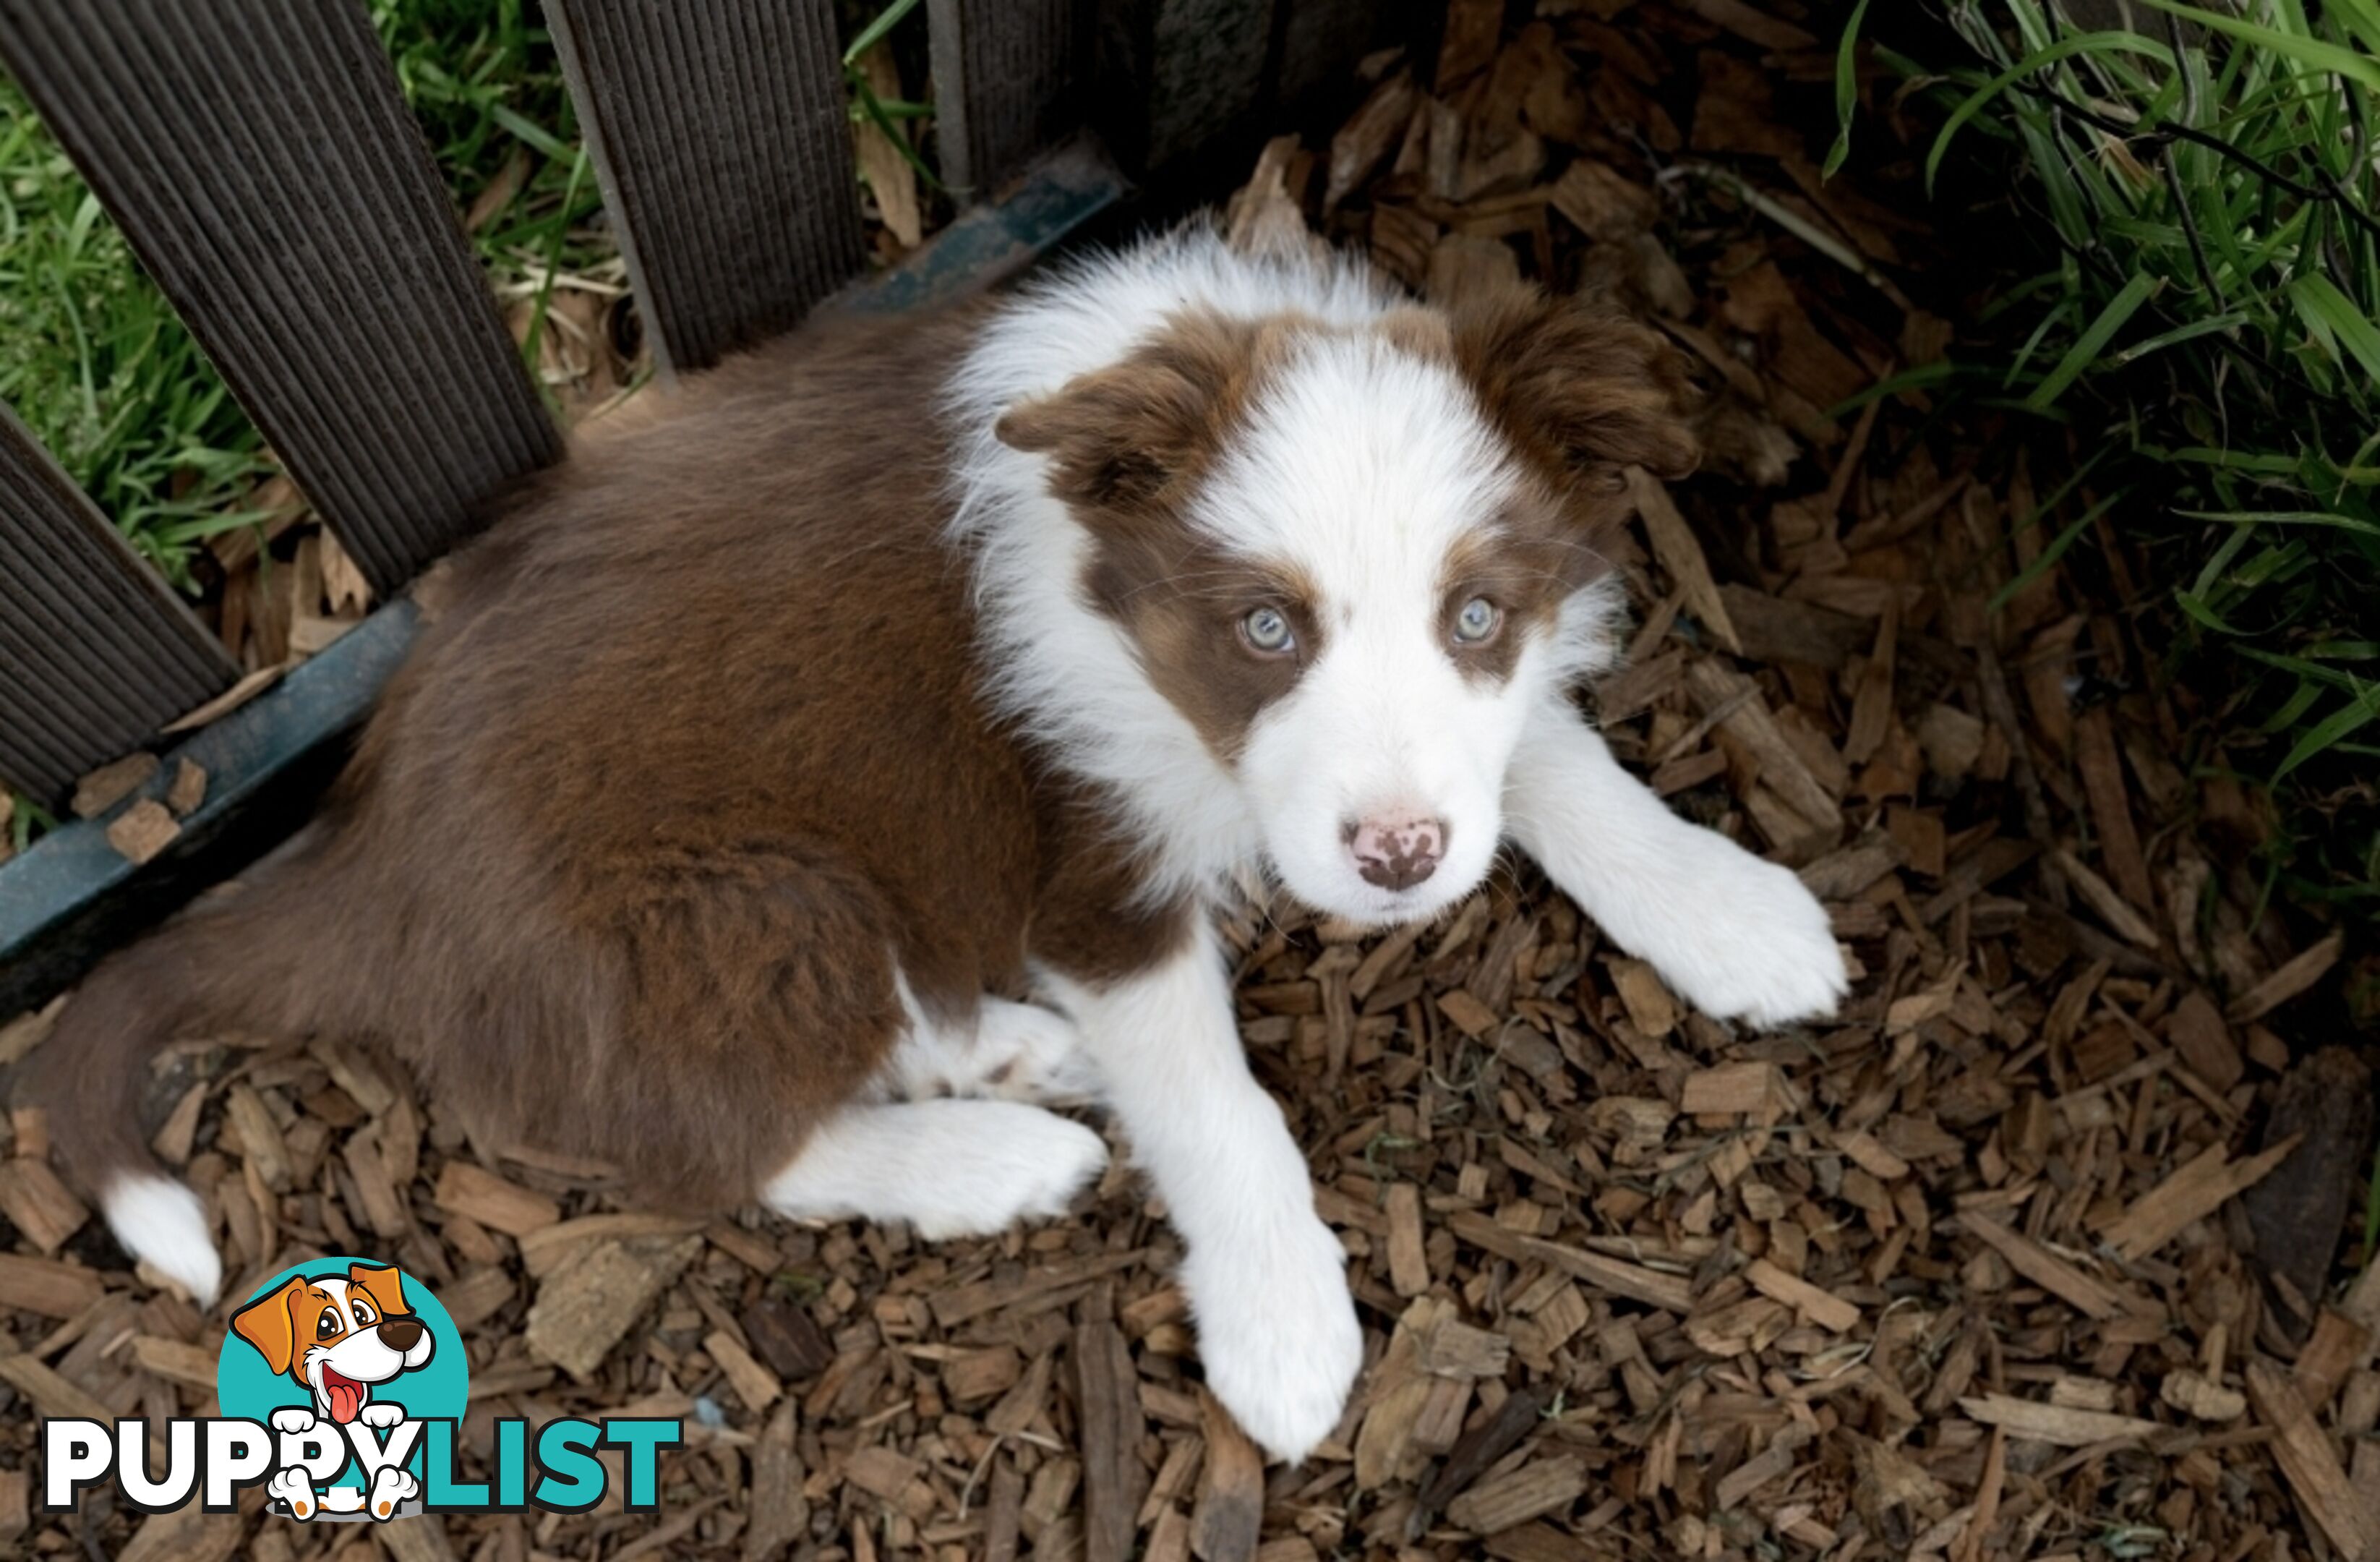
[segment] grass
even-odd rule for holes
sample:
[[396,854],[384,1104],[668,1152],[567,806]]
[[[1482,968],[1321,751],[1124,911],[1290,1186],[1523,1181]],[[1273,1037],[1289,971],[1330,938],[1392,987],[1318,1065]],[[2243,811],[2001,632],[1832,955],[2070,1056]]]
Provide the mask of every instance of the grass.
[[[2211,705],[2226,762],[2270,790],[2278,807],[2267,866],[2277,885],[2369,921],[2380,915],[2380,224],[2370,116],[2380,76],[2380,2],[2255,0],[2217,12],[2170,0],[2144,0],[2144,31],[2084,30],[2056,17],[2041,0],[1940,0],[1896,14],[1892,40],[1871,40],[1876,57],[1939,106],[1939,127],[1925,157],[1927,180],[1982,164],[2008,194],[1985,221],[2029,241],[2034,260],[2000,285],[1973,342],[1926,377],[1946,393],[2007,409],[2069,448],[2098,451],[2098,468],[2042,511],[2058,550],[2095,546],[2099,515],[2138,547],[2165,591],[2173,631],[2166,672]],[[1843,71],[1846,135],[1855,134],[1847,38]]]
[[[191,589],[194,552],[211,536],[265,518],[241,505],[271,468],[255,430],[13,82],[0,75],[0,393],[131,542],[180,588]],[[601,264],[616,248],[593,219],[601,208],[548,34],[531,21],[522,0],[372,0],[371,12],[441,170],[461,206],[480,215],[473,241],[500,289]]]

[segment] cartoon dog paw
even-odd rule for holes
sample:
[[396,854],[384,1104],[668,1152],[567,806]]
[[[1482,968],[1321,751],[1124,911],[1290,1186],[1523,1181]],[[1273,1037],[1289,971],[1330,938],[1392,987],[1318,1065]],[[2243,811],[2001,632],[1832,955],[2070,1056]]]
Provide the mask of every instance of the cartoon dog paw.
[[401,1467],[389,1465],[375,1473],[370,1487],[368,1507],[370,1517],[376,1520],[387,1519],[395,1514],[402,1503],[419,1495],[419,1483],[413,1475]]
[[[318,1501],[308,1473],[302,1469],[283,1469],[271,1476],[265,1486],[268,1496],[285,1505],[293,1518],[303,1520],[312,1518],[317,1510]],[[274,1422],[278,1425],[283,1415],[304,1412],[279,1411],[275,1413]]]
[[358,1412],[357,1419],[368,1427],[383,1431],[397,1425],[406,1419],[404,1408],[400,1404],[386,1402],[367,1403]]
[[302,1434],[312,1432],[317,1426],[317,1419],[310,1409],[299,1408],[282,1408],[274,1410],[270,1418],[273,1428],[277,1432],[294,1434]]

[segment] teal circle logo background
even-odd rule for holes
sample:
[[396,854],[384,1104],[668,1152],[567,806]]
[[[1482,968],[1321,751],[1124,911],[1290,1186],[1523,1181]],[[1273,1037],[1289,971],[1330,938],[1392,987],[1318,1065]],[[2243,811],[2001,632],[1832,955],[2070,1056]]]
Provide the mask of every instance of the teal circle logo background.
[[[430,1361],[370,1388],[370,1401],[401,1405],[409,1419],[452,1418],[460,1422],[468,1404],[468,1365],[463,1340],[445,1308],[421,1281],[399,1269],[406,1304],[429,1330],[435,1344]],[[310,1390],[289,1376],[273,1373],[261,1352],[235,1330],[226,1333],[218,1361],[218,1397],[222,1416],[254,1420],[269,1426],[273,1410],[286,1408],[314,1409]],[[346,1276],[351,1266],[390,1267],[380,1261],[348,1256],[318,1259],[285,1270],[256,1289],[242,1307],[280,1288],[294,1277]],[[406,1465],[418,1478],[422,1474],[422,1448],[418,1445]],[[353,1483],[357,1468],[352,1458],[332,1485]]]

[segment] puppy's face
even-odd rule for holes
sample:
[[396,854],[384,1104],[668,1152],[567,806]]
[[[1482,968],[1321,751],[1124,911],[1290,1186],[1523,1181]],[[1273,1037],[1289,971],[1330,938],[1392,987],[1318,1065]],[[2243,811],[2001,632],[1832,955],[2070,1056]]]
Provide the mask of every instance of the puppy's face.
[[341,1422],[350,1422],[370,1397],[370,1387],[427,1363],[434,1348],[434,1337],[407,1305],[400,1274],[393,1268],[356,1263],[346,1275],[298,1276],[233,1314],[232,1327],[263,1355],[273,1370],[310,1388],[319,1415]]
[[1012,445],[1050,455],[1050,484],[1092,536],[1084,595],[1125,631],[1149,681],[1190,723],[1243,789],[1275,870],[1290,891],[1324,912],[1376,923],[1431,916],[1476,886],[1500,839],[1503,776],[1531,702],[1601,660],[1609,598],[1599,537],[1621,518],[1623,466],[1681,475],[1694,458],[1658,340],[1641,329],[1518,292],[1451,317],[1415,308],[1352,330],[1290,317],[1252,322],[1182,317],[1129,359],[1007,414],[998,432]]

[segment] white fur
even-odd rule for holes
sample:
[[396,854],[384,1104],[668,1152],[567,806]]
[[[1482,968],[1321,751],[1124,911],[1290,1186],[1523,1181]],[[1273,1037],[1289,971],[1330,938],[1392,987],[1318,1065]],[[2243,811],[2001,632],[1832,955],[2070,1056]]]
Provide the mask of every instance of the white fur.
[[267,1496],[286,1505],[291,1517],[302,1520],[311,1519],[319,1509],[319,1503],[309,1471],[303,1468],[292,1466],[275,1471],[265,1483]]
[[330,1296],[326,1309],[336,1313],[342,1332],[328,1344],[309,1343],[300,1353],[318,1414],[326,1419],[332,1416],[332,1400],[321,1370],[326,1366],[363,1387],[364,1398],[358,1410],[359,1416],[371,1409],[371,1387],[427,1364],[434,1350],[434,1337],[426,1325],[411,1345],[401,1352],[385,1343],[376,1331],[382,1315],[368,1291],[343,1276],[326,1275],[312,1278],[307,1283]]
[[[1448,367],[1402,354],[1377,333],[1316,334],[1269,380],[1187,517],[1223,546],[1300,572],[1316,588],[1322,639],[1291,691],[1257,717],[1235,759],[1220,759],[1145,676],[1127,633],[1083,599],[1088,534],[1048,488],[1044,458],[1003,447],[992,432],[1003,412],[1123,357],[1181,313],[1247,318],[1292,312],[1342,328],[1385,314],[1402,300],[1354,263],[1235,256],[1210,229],[1194,227],[1044,281],[992,321],[953,378],[950,401],[959,429],[957,537],[974,548],[985,646],[1002,713],[1076,773],[1104,786],[1149,864],[1152,902],[1270,874],[1318,909],[1366,921],[1431,916],[1476,887],[1508,827],[1582,907],[1707,1013],[1770,1025],[1829,1010],[1847,984],[1824,910],[1791,873],[1678,818],[1617,765],[1569,702],[1571,686],[1609,664],[1620,596],[1612,580],[1570,597],[1552,629],[1524,644],[1508,679],[1464,678],[1441,641],[1449,554],[1465,538],[1488,531],[1522,477],[1465,386]],[[1307,1169],[1276,1107],[1245,1069],[1220,954],[1204,930],[1192,950],[1102,990],[1048,979],[1104,1077],[1104,1089],[1189,1247],[1184,1271],[1210,1385],[1250,1434],[1277,1457],[1302,1458],[1337,1424],[1362,1354],[1339,1244],[1315,1214]],[[1447,853],[1432,876],[1401,894],[1366,884],[1342,848],[1346,823],[1375,814],[1421,815],[1444,823]]]
[[366,1511],[376,1519],[385,1519],[398,1515],[404,1503],[419,1495],[420,1487],[418,1479],[400,1465],[386,1465],[377,1471],[370,1480]]
[[[1079,593],[1089,540],[1063,504],[1048,494],[1043,458],[1007,449],[991,432],[1002,412],[1117,360],[1184,311],[1252,318],[1291,311],[1335,327],[1362,325],[1406,304],[1357,262],[1236,256],[1208,229],[1195,227],[1054,276],[991,322],[953,378],[951,401],[960,430],[958,535],[977,549],[977,585],[1002,713],[1055,750],[1068,768],[1106,785],[1151,862],[1150,900],[1212,892],[1252,866],[1277,873],[1302,899],[1345,917],[1390,921],[1433,915],[1476,883],[1497,848],[1502,769],[1535,689],[1601,662],[1609,594],[1584,593],[1504,684],[1464,678],[1443,650],[1440,612],[1448,554],[1463,537],[1492,531],[1498,508],[1522,479],[1466,386],[1449,366],[1393,348],[1375,333],[1310,336],[1268,384],[1237,443],[1201,491],[1190,521],[1233,550],[1299,570],[1317,586],[1324,642],[1291,693],[1260,716],[1236,765],[1221,762],[1143,674],[1128,636]],[[1433,879],[1400,895],[1366,884],[1342,846],[1346,822],[1382,810],[1417,812],[1448,826],[1448,857]]]
[[923,1011],[905,980],[896,979],[897,991],[909,1022],[904,1035],[869,1085],[867,1100],[917,1100],[953,1096],[1041,1103],[1086,1103],[1097,1097],[1097,1074],[1082,1049],[1079,1032],[1067,1018],[1049,1008],[987,996],[981,999],[971,1026],[938,1022]]
[[222,1279],[221,1261],[210,1236],[204,1206],[191,1190],[176,1181],[151,1174],[119,1175],[102,1194],[102,1208],[110,1228],[126,1250],[188,1293],[202,1308],[212,1306],[219,1292]]
[[848,1106],[815,1129],[793,1162],[770,1181],[762,1202],[788,1218],[907,1221],[928,1240],[998,1233],[1020,1218],[1056,1215],[1104,1168],[1108,1152],[1098,1132],[1038,1107],[1007,1101],[931,1100]]
[[1100,989],[1047,977],[1050,989],[1079,1020],[1103,1074],[1107,1094],[1188,1248],[1182,1276],[1199,1331],[1208,1383],[1246,1432],[1272,1455],[1300,1460],[1335,1427],[1362,1361],[1362,1337],[1344,1275],[1345,1253],[1316,1212],[1308,1167],[1277,1105],[1249,1073],[1232,1010],[1227,974],[1211,934],[1202,923],[1190,947],[1157,967]]
[[1848,988],[1846,968],[1825,909],[1791,872],[1752,855],[1726,838],[1682,820],[1614,762],[1606,744],[1565,700],[1548,699],[1535,710],[1508,776],[1508,808],[1516,837],[1558,885],[1621,946],[1649,962],[1674,992],[1710,1016],[1773,1026],[1830,1012]]

